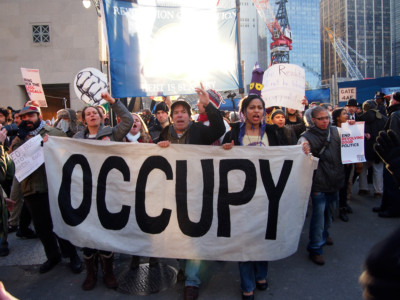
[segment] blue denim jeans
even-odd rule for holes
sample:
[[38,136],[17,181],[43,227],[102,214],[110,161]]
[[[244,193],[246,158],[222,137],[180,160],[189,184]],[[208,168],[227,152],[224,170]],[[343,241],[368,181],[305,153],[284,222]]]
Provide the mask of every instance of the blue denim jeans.
[[261,281],[267,279],[268,269],[268,261],[249,261],[247,262],[239,262],[239,267],[241,282],[241,288],[242,292],[250,292],[254,290],[256,285],[255,286],[256,281]]
[[201,283],[199,276],[200,269],[202,261],[200,260],[179,260],[179,264],[181,269],[185,271],[186,280],[185,282],[185,286],[192,286],[199,287]]
[[329,235],[328,229],[329,229],[332,222],[333,216],[338,200],[338,192],[331,193],[315,192],[311,192],[312,206],[312,214],[310,222],[309,239],[309,243],[306,249],[312,254],[322,254],[322,246],[326,244],[326,239]]

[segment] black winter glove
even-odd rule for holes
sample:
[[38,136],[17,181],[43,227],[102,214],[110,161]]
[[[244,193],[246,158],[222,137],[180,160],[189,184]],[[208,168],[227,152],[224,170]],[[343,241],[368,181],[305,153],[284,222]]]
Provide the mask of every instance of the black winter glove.
[[25,139],[28,134],[30,130],[26,127],[26,122],[24,121],[22,121],[18,127],[19,127],[19,130],[17,135],[21,140],[25,140]]

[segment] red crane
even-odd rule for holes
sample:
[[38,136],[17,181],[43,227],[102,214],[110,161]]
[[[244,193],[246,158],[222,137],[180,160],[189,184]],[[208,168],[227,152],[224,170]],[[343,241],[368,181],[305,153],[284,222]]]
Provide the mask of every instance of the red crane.
[[278,4],[278,10],[276,16],[275,16],[271,7],[268,0],[252,0],[260,16],[264,21],[267,27],[271,34],[271,37],[273,41],[270,45],[271,53],[271,64],[284,63],[289,63],[289,51],[292,50],[292,40],[290,27],[289,23],[285,4],[289,0],[279,0],[275,2]]

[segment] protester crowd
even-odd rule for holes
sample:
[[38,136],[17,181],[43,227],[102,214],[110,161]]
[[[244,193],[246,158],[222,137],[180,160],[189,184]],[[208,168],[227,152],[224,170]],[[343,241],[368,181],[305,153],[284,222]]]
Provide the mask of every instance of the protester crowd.
[[[172,144],[212,145],[225,148],[228,156],[230,148],[238,146],[269,147],[301,144],[304,154],[319,158],[310,193],[311,215],[307,250],[312,263],[324,265],[323,247],[334,243],[328,231],[336,215],[344,222],[348,222],[353,211],[349,204],[353,184],[359,183],[359,195],[369,195],[368,182],[372,183],[374,197],[382,203],[372,209],[381,217],[400,217],[400,191],[392,170],[384,167],[386,162],[382,160],[383,152],[375,151],[375,144],[380,132],[389,130],[391,138],[395,134],[400,135],[400,91],[387,96],[378,91],[374,99],[366,101],[361,105],[354,99],[350,99],[344,107],[340,108],[325,104],[302,102],[305,106],[305,112],[286,107],[266,107],[259,91],[253,89],[241,100],[238,112],[231,114],[218,110],[224,98],[214,90],[206,90],[202,85],[194,90],[198,94],[197,114],[193,115],[193,108],[183,97],[173,102],[166,97],[154,107],[153,111],[145,110],[139,113],[132,113],[117,99],[112,98],[110,94],[104,92],[101,97],[108,102],[117,118],[117,124],[112,127],[106,125],[107,114],[101,106],[87,106],[78,113],[71,109],[63,109],[57,112],[57,121],[51,126],[42,119],[41,108],[29,101],[19,110],[0,108],[0,182],[2,190],[0,212],[0,256],[5,257],[9,254],[7,236],[14,231],[19,238],[30,239],[39,238],[43,246],[47,259],[40,267],[39,273],[49,272],[60,262],[62,257],[69,258],[71,271],[79,274],[86,266],[86,277],[82,285],[83,290],[95,289],[99,264],[102,272],[105,285],[113,289],[119,285],[113,270],[113,252],[88,248],[79,249],[54,233],[50,211],[46,173],[44,164],[21,182],[16,179],[14,166],[10,154],[32,137],[40,135],[45,143],[48,136],[136,143],[157,143],[162,149]],[[344,123],[352,125],[359,121],[365,122],[365,163],[342,164],[341,153],[341,128]],[[242,299],[254,299],[254,289],[267,290],[268,261],[239,262],[242,295]],[[180,260],[179,278],[185,280],[184,299],[197,299],[201,281],[199,275],[202,260]],[[139,256],[133,256],[130,266],[133,270],[139,266]],[[150,258],[150,266],[158,264],[157,258]],[[83,251],[83,262],[78,254],[79,250]],[[379,299],[372,296],[373,290],[368,299]]]

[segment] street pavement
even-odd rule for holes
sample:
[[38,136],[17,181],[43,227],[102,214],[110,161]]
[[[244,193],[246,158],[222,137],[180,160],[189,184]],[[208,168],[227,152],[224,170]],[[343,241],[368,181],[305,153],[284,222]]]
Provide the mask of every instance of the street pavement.
[[[381,202],[371,196],[358,196],[358,182],[353,188],[353,196],[349,203],[355,212],[349,215],[350,221],[346,223],[335,217],[330,233],[335,245],[324,247],[324,257],[326,262],[324,266],[318,266],[310,261],[306,249],[308,238],[308,226],[311,216],[307,217],[302,232],[298,250],[294,255],[282,260],[270,262],[268,279],[269,287],[267,291],[255,291],[255,299],[286,300],[347,300],[362,299],[362,289],[357,281],[362,271],[362,265],[369,251],[373,245],[395,230],[400,224],[400,219],[386,219],[380,218],[372,211],[372,207],[376,206]],[[13,232],[9,237],[10,256],[0,258],[0,279],[11,294],[21,299],[161,299],[183,299],[184,282],[177,282],[167,289],[150,295],[125,294],[114,290],[107,289],[102,281],[101,274],[94,290],[90,291],[82,291],[81,285],[85,277],[85,270],[80,274],[73,274],[69,269],[68,260],[64,260],[51,271],[45,274],[39,274],[39,265],[46,260],[43,250],[39,240],[24,240],[18,239]],[[200,291],[199,299],[241,299],[238,264],[234,262],[207,262],[201,275],[203,282]],[[128,270],[130,256],[122,254],[116,254],[115,265],[115,273],[118,279]],[[162,264],[178,269],[177,260],[161,259]],[[152,278],[141,278],[142,282],[147,283]]]

